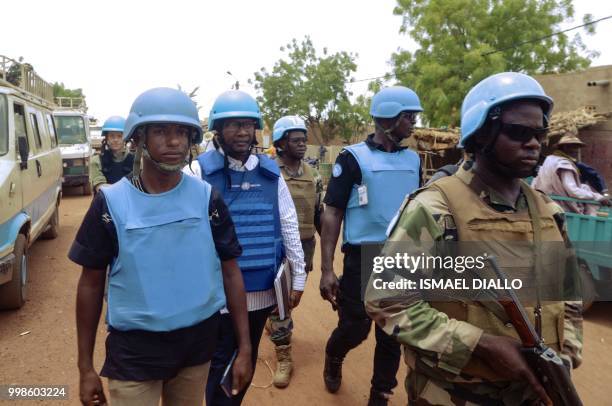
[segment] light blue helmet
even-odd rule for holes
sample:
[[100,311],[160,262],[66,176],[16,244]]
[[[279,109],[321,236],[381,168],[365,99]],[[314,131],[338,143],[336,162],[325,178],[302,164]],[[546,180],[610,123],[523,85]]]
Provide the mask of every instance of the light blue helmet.
[[106,135],[105,133],[113,131],[118,132],[123,132],[125,124],[125,118],[118,116],[110,116],[104,123],[100,134],[104,137]]
[[192,142],[197,144],[202,141],[202,129],[199,120],[197,107],[188,95],[181,91],[176,89],[160,87],[148,90],[137,97],[133,103],[125,125],[124,140],[127,141],[135,134],[135,130],[140,126],[148,124],[163,123],[169,123],[185,125],[191,127],[195,130]]
[[392,118],[397,117],[402,111],[422,112],[423,110],[418,95],[412,90],[403,86],[391,86],[393,87],[384,88],[374,95],[371,101],[370,115],[375,118]]
[[252,118],[256,120],[258,129],[263,129],[263,119],[257,102],[251,95],[239,90],[230,90],[219,95],[215,101],[209,115],[208,124],[208,129],[213,130],[216,121],[227,118]]
[[293,130],[299,130],[307,133],[307,128],[303,119],[298,116],[294,115],[285,116],[276,121],[273,128],[273,143],[283,138],[286,133]]
[[482,127],[493,108],[510,101],[525,99],[535,100],[541,102],[544,114],[547,120],[553,107],[553,100],[544,91],[541,85],[533,78],[525,74],[513,72],[503,72],[488,77],[481,81],[470,90],[463,101],[461,112],[461,137],[459,146],[464,147],[467,140]]

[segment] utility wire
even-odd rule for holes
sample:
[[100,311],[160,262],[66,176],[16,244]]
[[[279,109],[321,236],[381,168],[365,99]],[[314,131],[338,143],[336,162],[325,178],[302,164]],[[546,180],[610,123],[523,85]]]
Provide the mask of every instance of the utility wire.
[[604,20],[611,19],[612,15],[610,15],[597,20],[591,21],[581,25],[569,28],[565,30],[560,31],[541,37],[530,40],[524,41],[506,48],[504,48],[497,50],[491,51],[481,54],[481,56],[486,56],[505,51],[511,49],[517,48],[526,44],[536,42],[570,31],[597,23]]
[[[491,51],[481,54],[483,57],[515,48],[531,43],[539,41],[567,32],[580,28],[595,24],[605,20],[612,19],[612,15],[588,22],[584,24],[553,33],[545,36],[530,40],[521,42],[513,45],[509,47],[497,50]],[[348,84],[381,79],[385,79],[394,76],[393,72],[388,74],[380,76],[362,79],[354,80],[345,83]]]

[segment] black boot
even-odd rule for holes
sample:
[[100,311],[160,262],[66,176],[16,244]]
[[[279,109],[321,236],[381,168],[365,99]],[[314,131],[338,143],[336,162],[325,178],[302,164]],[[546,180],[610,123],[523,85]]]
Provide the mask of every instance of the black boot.
[[372,388],[370,392],[370,395],[367,406],[387,406],[389,398],[390,398],[392,394],[390,393],[377,391]]
[[326,354],[325,360],[324,373],[324,380],[326,388],[328,392],[333,393],[337,392],[340,387],[342,378],[342,365],[343,359],[338,357],[330,356]]

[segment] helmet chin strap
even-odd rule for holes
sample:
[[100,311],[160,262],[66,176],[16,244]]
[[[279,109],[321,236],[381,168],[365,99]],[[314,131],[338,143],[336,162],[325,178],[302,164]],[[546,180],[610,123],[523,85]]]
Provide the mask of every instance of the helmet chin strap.
[[[489,159],[495,162],[496,165],[510,174],[512,173],[512,169],[508,166],[500,162],[494,149],[501,131],[501,115],[502,111],[500,107],[498,106],[489,113],[489,117],[491,124],[489,131],[492,137],[482,150],[483,154]],[[538,167],[542,164],[544,156],[540,150],[539,163],[533,168],[529,176],[537,176]],[[544,120],[545,126],[548,126],[548,118],[544,115]]]
[[145,145],[143,145],[142,149],[142,153],[143,157],[149,161],[157,168],[161,171],[169,173],[180,172],[184,166],[189,164],[189,161],[186,155],[185,159],[181,162],[176,164],[168,164],[160,162],[154,159],[150,154]]
[[[482,152],[485,157],[489,160],[494,162],[496,166],[503,170],[508,174],[512,174],[512,169],[508,166],[504,164],[499,160],[494,148],[498,138],[499,132],[496,132],[494,136],[490,142],[483,148]],[[533,168],[528,176],[536,176],[537,174],[538,166],[541,164],[543,156],[541,152],[540,153],[539,163]]]
[[390,128],[386,129],[379,124],[377,120],[375,120],[375,125],[376,129],[380,130],[387,138],[388,140],[392,142],[394,146],[399,147],[401,144],[401,140],[399,141],[394,137],[390,134],[399,127],[401,121],[401,117],[398,117]]
[[[156,168],[163,172],[169,173],[173,173],[181,171],[185,165],[189,165],[188,153],[182,162],[175,164],[165,164],[154,159],[150,154],[146,147],[146,131],[140,131],[140,136],[136,151],[134,162],[133,171],[134,176],[140,176],[140,165],[142,157],[143,157],[153,164]],[[191,147],[191,139],[189,145],[189,150]]]

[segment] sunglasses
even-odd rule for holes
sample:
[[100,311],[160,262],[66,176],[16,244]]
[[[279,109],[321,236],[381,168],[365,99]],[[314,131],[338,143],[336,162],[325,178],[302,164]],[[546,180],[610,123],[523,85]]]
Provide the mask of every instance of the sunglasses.
[[502,123],[500,128],[500,132],[502,132],[509,138],[515,141],[523,143],[529,142],[534,136],[538,142],[541,143],[545,140],[549,129],[548,127],[544,127],[536,128],[525,126],[520,124],[516,124]]

